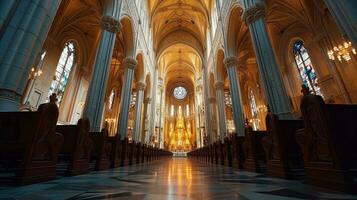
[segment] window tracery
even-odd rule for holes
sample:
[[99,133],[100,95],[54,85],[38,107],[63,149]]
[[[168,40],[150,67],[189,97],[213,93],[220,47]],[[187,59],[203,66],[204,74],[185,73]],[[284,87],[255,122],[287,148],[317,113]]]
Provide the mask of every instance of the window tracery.
[[303,41],[299,40],[294,43],[294,45],[293,50],[295,62],[301,79],[303,84],[307,86],[311,89],[314,94],[322,96],[321,90],[319,86],[318,85],[318,79],[315,71],[311,61],[310,56],[307,50],[304,45]]
[[181,100],[185,98],[187,94],[187,91],[184,87],[180,86],[175,88],[173,93],[175,98],[179,100]]
[[49,95],[53,94],[51,93],[56,93],[57,95],[58,104],[60,104],[63,98],[66,86],[67,86],[71,70],[74,65],[75,61],[75,52],[76,54],[75,46],[73,42],[66,42],[57,65],[54,77],[49,90]]

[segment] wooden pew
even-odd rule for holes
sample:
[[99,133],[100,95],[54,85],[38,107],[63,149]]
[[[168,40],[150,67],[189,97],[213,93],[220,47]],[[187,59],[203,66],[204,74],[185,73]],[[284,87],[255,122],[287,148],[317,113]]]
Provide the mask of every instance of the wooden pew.
[[298,132],[297,137],[299,144],[303,150],[306,175],[305,180],[307,183],[342,191],[357,193],[357,117],[357,105],[347,105],[325,104],[320,96],[308,95],[302,99],[301,111],[302,111],[305,127]]
[[237,136],[237,134],[233,134],[231,137],[231,141],[232,163],[232,167],[240,169],[243,169],[244,160],[244,156],[243,147],[244,137],[240,136]]
[[[60,151],[59,156],[59,160],[60,162],[58,167],[59,171],[63,171],[65,176],[72,176],[87,173],[89,170],[89,164],[91,156],[91,152],[93,147],[93,143],[89,136],[89,129],[90,125],[88,119],[80,119],[76,125],[56,125],[56,131],[60,133],[64,136],[64,143]],[[61,168],[65,167],[66,169]],[[60,163],[65,162],[67,163]]]
[[136,155],[135,153],[136,162],[134,163],[138,164],[142,162],[142,149],[141,151],[142,146],[140,142],[136,143]]
[[128,138],[124,138],[123,140],[120,140],[120,166],[128,166],[130,161],[129,160],[129,143]]
[[214,162],[215,164],[219,164],[220,153],[219,148],[219,143],[215,142],[214,144],[213,142],[214,156]]
[[252,127],[248,126],[245,130],[245,140],[243,144],[244,154],[244,159],[243,168],[249,171],[257,172],[260,173],[264,173],[266,170],[267,165],[266,162],[266,155],[262,145],[262,139],[266,137],[267,135],[266,131],[254,131],[253,132]]
[[232,144],[231,141],[227,136],[224,140],[224,165],[231,167],[232,167],[232,146],[231,148]]
[[121,143],[119,138],[117,133],[117,135],[113,136],[114,137],[109,137],[108,139],[111,145],[110,161],[111,164],[110,165],[111,168],[116,168],[120,166],[121,164]]
[[58,117],[58,107],[54,104],[47,104],[38,112],[0,112],[0,170],[1,174],[0,183],[19,184],[19,185],[28,184],[54,179],[56,176],[56,170],[57,154],[63,142],[63,135],[56,133],[55,129]]
[[266,153],[267,163],[267,174],[271,176],[289,179],[302,179],[304,175],[304,168],[303,161],[302,152],[296,140],[295,134],[297,130],[304,127],[303,120],[281,120],[275,115],[269,112],[266,118],[267,130],[267,137],[262,139],[262,143]]
[[109,139],[108,134],[108,130],[103,128],[101,132],[92,132],[90,133],[90,137],[93,142],[93,146],[92,157],[95,161],[95,170],[99,171],[109,169],[111,164],[110,155],[111,157],[112,146],[111,142]]

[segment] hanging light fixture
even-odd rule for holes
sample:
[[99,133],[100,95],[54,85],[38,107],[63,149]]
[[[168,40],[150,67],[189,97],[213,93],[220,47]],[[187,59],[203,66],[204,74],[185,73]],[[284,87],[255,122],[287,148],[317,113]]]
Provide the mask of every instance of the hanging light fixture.
[[340,62],[344,61],[347,62],[351,60],[351,54],[352,54],[356,55],[357,53],[355,48],[353,47],[351,42],[344,42],[344,43],[337,46],[333,47],[333,49],[328,51],[328,55],[329,59],[334,60],[337,58],[339,61]]

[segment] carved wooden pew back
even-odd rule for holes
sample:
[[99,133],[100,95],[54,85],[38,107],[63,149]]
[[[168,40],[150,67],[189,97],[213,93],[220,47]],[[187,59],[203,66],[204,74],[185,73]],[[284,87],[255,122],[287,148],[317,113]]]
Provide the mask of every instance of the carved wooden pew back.
[[0,166],[1,172],[5,172],[9,173],[10,177],[2,176],[1,182],[6,182],[20,184],[27,184],[54,179],[56,175],[56,171],[57,152],[63,142],[63,137],[59,134],[56,133],[55,128],[58,117],[58,107],[54,104],[47,104],[38,112],[0,112]]
[[305,179],[308,183],[337,190],[345,191],[349,192],[356,193],[357,183],[357,105],[349,105],[325,104],[320,96],[309,95],[303,98],[301,108],[304,120],[305,128],[298,132],[297,139],[304,152],[304,162],[307,175]]
[[[91,151],[93,147],[93,143],[89,136],[89,119],[80,119],[77,125],[60,125],[56,126],[56,131],[64,135],[64,143],[60,151],[60,162],[65,162],[67,165],[64,174],[70,176],[82,174],[89,172],[89,164],[91,156]],[[61,172],[63,165],[60,163],[59,167]]]

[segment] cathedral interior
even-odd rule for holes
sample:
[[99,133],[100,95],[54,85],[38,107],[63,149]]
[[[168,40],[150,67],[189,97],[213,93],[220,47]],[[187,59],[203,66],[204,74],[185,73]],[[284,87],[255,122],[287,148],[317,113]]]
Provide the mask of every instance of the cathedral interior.
[[0,199],[69,199],[242,199],[357,199],[357,0],[351,0],[7,0],[0,3]]

